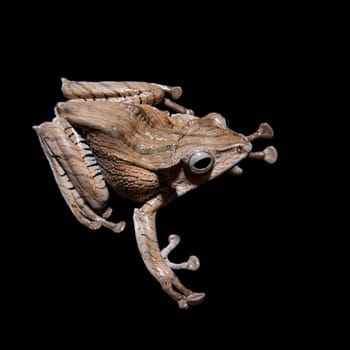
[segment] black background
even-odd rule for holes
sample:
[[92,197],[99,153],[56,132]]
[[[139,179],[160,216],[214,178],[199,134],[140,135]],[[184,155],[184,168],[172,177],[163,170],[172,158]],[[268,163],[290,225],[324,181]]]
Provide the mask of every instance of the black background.
[[[166,11],[160,16],[143,16],[142,9],[121,11],[115,17],[107,12],[86,16],[62,12],[52,9],[37,22],[29,20],[23,35],[13,41],[19,51],[15,67],[10,69],[17,87],[11,89],[15,107],[22,112],[13,120],[18,132],[16,137],[26,143],[21,155],[22,163],[14,162],[17,183],[14,208],[21,212],[12,261],[17,269],[12,286],[14,324],[32,324],[39,332],[44,332],[57,340],[72,333],[85,335],[89,329],[93,335],[100,326],[109,337],[126,338],[131,343],[137,336],[125,337],[125,329],[149,329],[149,345],[162,332],[175,342],[185,334],[193,341],[213,339],[223,344],[236,338],[274,343],[277,334],[286,340],[293,341],[309,330],[309,320],[315,316],[314,299],[309,289],[313,267],[306,263],[310,240],[302,231],[300,222],[306,214],[308,199],[298,197],[303,160],[301,153],[305,146],[301,130],[312,122],[305,100],[311,98],[310,86],[313,79],[313,32],[308,30],[308,16],[282,11],[279,16],[259,13],[259,9],[235,12],[213,9],[206,15],[188,10]],[[145,268],[136,245],[132,220],[133,204],[116,197],[112,199],[116,219],[127,220],[127,229],[118,236],[105,229],[91,231],[76,221],[60,194],[32,126],[52,119],[54,105],[63,98],[60,89],[60,77],[89,81],[110,80],[114,81],[135,80],[182,86],[183,92],[180,103],[194,110],[198,117],[214,111],[223,114],[234,130],[248,135],[256,130],[260,122],[268,122],[275,130],[274,140],[255,142],[258,150],[272,143],[279,152],[278,162],[272,166],[260,161],[247,160],[242,163],[243,173],[242,177],[223,177],[187,194],[159,211],[157,218],[158,235],[161,247],[165,245],[169,234],[176,233],[183,239],[171,256],[175,262],[184,260],[193,253],[199,257],[202,265],[197,272],[181,271],[177,273],[187,287],[208,294],[203,304],[181,311]],[[37,333],[27,336],[36,338]]]

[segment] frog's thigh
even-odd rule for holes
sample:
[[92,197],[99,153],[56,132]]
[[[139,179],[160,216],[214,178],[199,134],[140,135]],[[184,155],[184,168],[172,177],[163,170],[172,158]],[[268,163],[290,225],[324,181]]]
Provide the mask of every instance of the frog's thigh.
[[76,218],[83,224],[92,229],[100,228],[102,224],[116,231],[116,225],[112,223],[107,222],[104,218],[109,216],[111,212],[110,208],[106,208],[109,196],[107,187],[94,157],[92,153],[88,147],[67,121],[57,117],[53,122],[46,122],[35,128],[44,151],[54,175],[55,179],[64,198]]
[[108,100],[112,102],[133,103],[156,105],[163,101],[165,93],[171,93],[171,91],[177,91],[178,88],[174,88],[143,82],[122,82],[106,81],[98,82],[72,81],[62,78],[62,91],[64,96],[69,99],[83,99],[104,100]]

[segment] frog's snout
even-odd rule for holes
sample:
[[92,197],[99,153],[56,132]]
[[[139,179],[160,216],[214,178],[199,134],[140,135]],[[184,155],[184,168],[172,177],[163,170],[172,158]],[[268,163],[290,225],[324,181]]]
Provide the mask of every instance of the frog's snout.
[[[249,152],[248,157],[248,158],[257,159],[261,159],[265,161],[270,164],[271,164],[275,163],[278,157],[277,150],[272,146],[267,146],[263,151],[253,152]],[[272,128],[268,123],[261,123],[257,131],[247,137],[247,138],[250,142],[257,139],[270,139],[274,136],[274,132]]]

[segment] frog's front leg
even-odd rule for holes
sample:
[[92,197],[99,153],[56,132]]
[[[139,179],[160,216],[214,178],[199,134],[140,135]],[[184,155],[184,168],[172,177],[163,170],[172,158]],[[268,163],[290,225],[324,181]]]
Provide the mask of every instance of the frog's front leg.
[[38,135],[42,148],[49,163],[59,188],[67,204],[79,222],[91,229],[97,229],[103,226],[107,227],[115,232],[122,232],[125,226],[125,222],[113,223],[106,220],[112,213],[112,209],[107,206],[109,195],[107,187],[94,156],[82,137],[77,133],[69,122],[63,118],[57,117],[51,122],[45,122],[38,126],[33,127]]
[[172,264],[167,258],[168,253],[178,244],[179,240],[177,236],[173,235],[169,237],[169,245],[160,252],[156,231],[155,220],[156,214],[158,209],[166,205],[174,196],[159,194],[158,196],[148,201],[139,209],[135,209],[134,214],[134,221],[137,243],[144,262],[149,271],[158,281],[161,285],[164,291],[175,300],[177,301],[180,308],[188,308],[188,306],[201,303],[205,297],[205,293],[197,293],[190,290],[185,287],[174,273],[172,269],[184,268],[194,270],[200,266],[197,257],[190,257],[188,262],[180,264]]

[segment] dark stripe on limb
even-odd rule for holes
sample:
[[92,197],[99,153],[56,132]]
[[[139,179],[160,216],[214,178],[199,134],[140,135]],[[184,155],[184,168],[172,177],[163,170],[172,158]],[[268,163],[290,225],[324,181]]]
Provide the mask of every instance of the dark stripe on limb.
[[90,97],[93,96],[90,89],[88,89],[85,85],[80,82],[74,82],[82,88],[82,89],[86,91],[88,96]]
[[92,154],[87,154],[82,157],[84,159],[88,157],[93,158],[94,158],[96,157]]
[[143,233],[141,233],[141,235],[146,237],[147,239],[148,240],[154,243],[157,243],[158,245],[158,241],[149,237],[147,234]]
[[103,176],[101,172],[99,170],[95,175],[94,174],[92,178],[94,178],[100,175]]
[[83,143],[86,145],[86,142],[83,140],[79,140],[75,142],[74,145],[77,145]]

